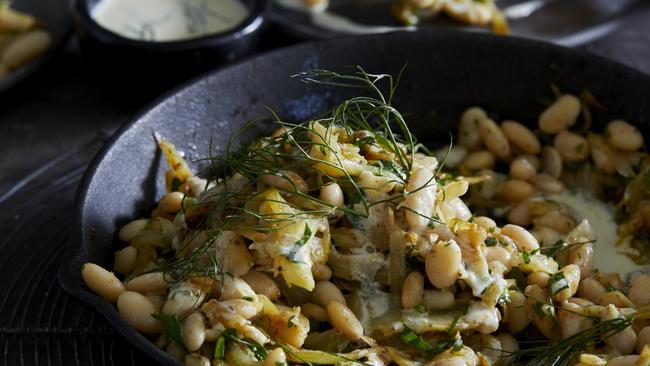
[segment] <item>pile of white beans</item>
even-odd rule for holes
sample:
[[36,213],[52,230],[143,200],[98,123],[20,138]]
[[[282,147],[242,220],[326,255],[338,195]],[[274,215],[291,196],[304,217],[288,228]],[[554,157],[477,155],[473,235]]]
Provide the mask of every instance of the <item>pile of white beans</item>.
[[[569,130],[581,114],[581,101],[573,95],[562,95],[539,116],[539,130],[553,136],[553,146],[543,146],[536,134],[522,123],[508,120],[497,125],[480,107],[469,108],[460,119],[458,144],[451,149],[446,166],[459,169],[465,176],[476,175],[492,179],[458,178],[435,183],[436,159],[416,153],[409,181],[400,187],[393,177],[383,177],[361,166],[392,157],[374,147],[351,147],[354,141],[334,134],[333,138],[357,164],[348,171],[371,198],[384,199],[398,191],[405,199],[376,206],[359,230],[344,221],[340,213],[331,213],[328,223],[313,221],[312,230],[322,230],[316,241],[328,249],[326,260],[314,260],[311,270],[313,288],[288,287],[273,267],[272,260],[258,254],[268,243],[267,236],[254,230],[224,231],[215,241],[226,276],[193,276],[175,282],[164,272],[155,270],[165,263],[160,247],[171,246],[178,258],[210,239],[206,232],[188,230],[184,215],[184,199],[200,198],[206,182],[192,176],[178,192],[168,192],[148,218],[135,220],[119,229],[122,248],[115,252],[114,270],[126,280],[93,263],[85,263],[81,273],[89,289],[113,303],[125,321],[144,334],[153,336],[159,346],[185,366],[206,366],[217,364],[276,366],[304,362],[304,356],[316,365],[342,362],[330,353],[308,353],[324,344],[343,343],[354,349],[342,357],[373,365],[507,365],[520,347],[517,337],[527,329],[535,329],[545,338],[562,341],[589,329],[597,322],[638,314],[634,324],[587,350],[575,361],[575,365],[647,365],[650,354],[650,323],[641,315],[650,302],[650,274],[638,274],[626,284],[618,274],[595,271],[593,266],[595,234],[587,221],[577,222],[563,206],[534,199],[537,195],[564,191],[562,172],[568,162],[575,163],[591,159],[599,169],[612,174],[611,150],[624,157],[635,155],[643,146],[643,137],[633,125],[619,120],[608,123],[605,134],[585,137]],[[310,194],[333,207],[344,207],[347,201],[342,186],[334,182],[316,188],[304,172],[284,171],[282,180],[276,175],[262,175],[257,189],[276,203],[284,200],[283,195],[267,196],[277,188]],[[453,331],[465,344],[430,357],[396,340],[396,334],[408,326],[427,341],[434,341]],[[471,203],[477,198],[496,201],[506,208],[508,224],[500,226],[490,217],[474,216],[461,197],[469,190]],[[224,360],[212,359],[216,343],[230,329],[240,337],[267,346],[268,356],[258,360],[244,344],[229,342]],[[164,333],[163,322],[152,314],[174,315],[180,323],[180,344]],[[467,310],[452,322],[458,329],[448,329],[450,320],[442,315],[460,308]],[[548,247],[559,242],[567,246],[553,258],[544,254]],[[523,289],[509,275],[516,267],[524,275]],[[510,164],[508,173],[496,173],[497,162]],[[357,135],[368,136],[370,131],[358,131]],[[286,134],[282,128],[270,136]],[[405,261],[417,264],[408,268]],[[320,331],[311,327],[320,323]]]
[[8,75],[13,71],[29,63],[44,53],[51,46],[52,40],[51,34],[46,30],[40,29],[37,21],[29,15],[18,12],[0,4],[0,79]]

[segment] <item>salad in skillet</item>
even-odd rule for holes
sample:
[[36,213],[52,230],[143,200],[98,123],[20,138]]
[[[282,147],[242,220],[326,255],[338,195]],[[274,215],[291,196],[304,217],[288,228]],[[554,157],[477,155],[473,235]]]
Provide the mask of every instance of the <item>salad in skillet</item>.
[[[174,136],[155,137],[170,167],[165,176],[167,191],[149,217],[133,220],[121,228],[112,272],[90,262],[84,265],[81,272],[88,288],[114,304],[123,319],[184,365],[466,365],[650,365],[650,275],[645,273],[650,227],[650,160],[640,130],[624,120],[611,121],[602,131],[591,127],[591,115],[604,107],[589,91],[576,96],[554,88],[555,98],[542,107],[534,130],[515,120],[494,121],[484,109],[470,106],[460,117],[454,144],[432,152],[412,135],[402,114],[390,104],[398,83],[389,75],[371,75],[359,68],[348,75],[318,69],[298,76],[307,82],[357,88],[359,96],[347,99],[324,115],[297,124],[277,120],[277,130],[240,148],[229,147],[222,156],[209,156],[208,178],[199,178],[171,142]],[[576,197],[612,206],[613,241],[599,233],[608,225],[594,224],[589,216],[598,208],[579,209]],[[599,269],[597,257],[608,248],[625,261],[626,273]]]

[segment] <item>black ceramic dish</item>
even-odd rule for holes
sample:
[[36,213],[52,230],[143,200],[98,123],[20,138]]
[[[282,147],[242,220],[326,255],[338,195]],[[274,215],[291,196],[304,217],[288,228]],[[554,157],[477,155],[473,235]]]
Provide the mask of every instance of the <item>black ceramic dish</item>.
[[4,79],[0,80],[0,93],[4,92],[21,81],[44,65],[47,60],[63,45],[68,38],[71,28],[71,20],[69,0],[18,0],[12,2],[12,8],[30,14],[45,24],[46,28],[52,34],[52,45],[49,50],[35,60],[24,66],[14,71]]
[[305,84],[288,76],[316,67],[339,70],[350,65],[362,65],[368,72],[397,74],[404,65],[408,64],[394,102],[406,116],[413,132],[423,141],[446,141],[460,114],[468,106],[479,105],[496,114],[495,118],[512,118],[533,125],[544,106],[540,101],[553,95],[550,86],[552,82],[565,91],[577,93],[588,88],[607,108],[607,113],[597,114],[596,128],[615,115],[640,124],[648,140],[650,112],[647,96],[650,92],[650,77],[610,61],[577,51],[520,39],[437,31],[412,33],[397,33],[308,44],[277,51],[208,75],[162,99],[120,130],[94,161],[86,174],[78,195],[76,220],[72,230],[73,243],[60,271],[60,279],[64,289],[99,311],[130,341],[160,362],[170,365],[176,364],[148,340],[124,322],[111,304],[89,291],[84,285],[80,274],[82,262],[95,262],[107,268],[112,268],[113,253],[119,246],[114,234],[119,227],[134,217],[148,214],[164,190],[163,171],[166,167],[158,152],[152,137],[154,130],[169,139],[188,154],[190,160],[206,156],[210,139],[215,147],[223,147],[230,134],[252,118],[268,114],[262,106],[272,106],[284,120],[301,121],[325,110],[346,95],[339,89]]
[[[154,84],[153,88],[169,86],[217,66],[240,59],[256,50],[263,30],[266,24],[268,0],[241,0],[249,11],[249,15],[241,24],[229,31],[187,40],[164,42],[152,42],[129,39],[103,28],[93,18],[91,14],[93,8],[101,0],[75,0],[74,10],[75,26],[84,56],[91,66],[94,74],[105,81],[118,85],[125,90],[148,83]],[[134,81],[136,85],[125,88],[124,83]]]

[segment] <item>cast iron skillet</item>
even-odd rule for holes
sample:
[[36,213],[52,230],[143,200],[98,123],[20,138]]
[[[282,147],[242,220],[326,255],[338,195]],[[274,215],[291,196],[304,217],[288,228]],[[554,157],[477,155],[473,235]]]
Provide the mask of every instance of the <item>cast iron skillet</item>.
[[92,306],[105,316],[117,330],[135,345],[163,364],[171,365],[175,362],[122,320],[112,305],[89,291],[84,285],[80,273],[83,262],[93,262],[112,269],[113,252],[120,246],[114,235],[117,228],[136,216],[147,215],[164,192],[163,173],[165,166],[152,137],[154,130],[169,139],[188,154],[190,160],[206,156],[210,139],[215,147],[223,147],[230,134],[252,118],[269,114],[262,106],[272,106],[284,120],[299,121],[324,111],[336,101],[346,96],[340,89],[305,84],[290,76],[300,71],[317,68],[340,70],[349,65],[362,65],[368,72],[397,74],[404,65],[408,65],[403,75],[395,103],[406,116],[414,133],[423,141],[447,141],[463,108],[473,105],[484,106],[496,119],[511,118],[533,125],[543,107],[542,100],[553,96],[549,85],[554,82],[561,90],[576,93],[588,88],[606,107],[608,111],[598,114],[597,126],[614,116],[621,117],[640,125],[648,141],[650,107],[646,99],[650,92],[650,77],[610,61],[577,51],[527,40],[453,32],[436,31],[377,35],[308,44],[277,51],[207,75],[168,95],[121,129],[106,146],[88,169],[78,194],[76,221],[73,226],[71,247],[60,271],[60,282],[69,293]]

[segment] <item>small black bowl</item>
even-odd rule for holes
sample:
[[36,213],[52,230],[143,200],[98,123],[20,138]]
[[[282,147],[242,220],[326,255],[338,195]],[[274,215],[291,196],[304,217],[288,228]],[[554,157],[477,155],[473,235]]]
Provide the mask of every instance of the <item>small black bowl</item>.
[[[239,0],[248,8],[249,16],[240,24],[231,30],[186,40],[157,42],[129,39],[102,27],[91,15],[92,10],[102,0],[75,0],[74,11],[75,26],[83,54],[90,67],[91,74],[111,85],[121,87],[123,91],[134,91],[165,88],[217,66],[240,59],[256,50],[263,30],[267,22],[268,0]],[[125,81],[129,81],[128,86],[123,85]]]

